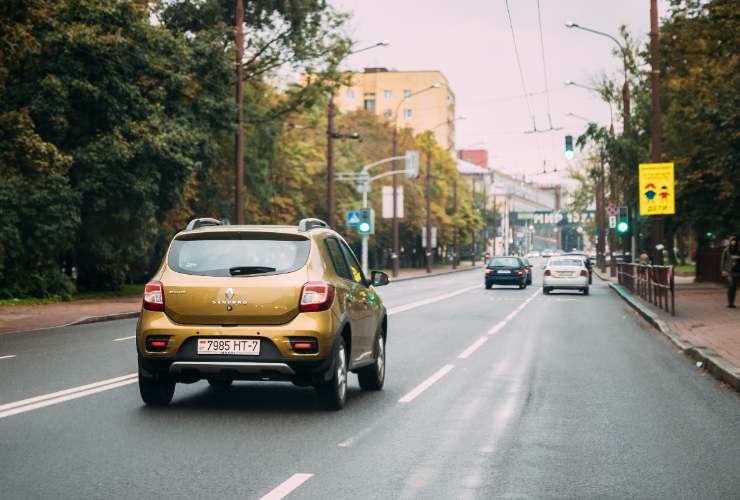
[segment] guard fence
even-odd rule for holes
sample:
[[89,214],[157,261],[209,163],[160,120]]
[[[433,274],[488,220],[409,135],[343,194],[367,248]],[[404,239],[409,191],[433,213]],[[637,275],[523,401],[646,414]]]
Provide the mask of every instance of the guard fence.
[[673,266],[660,266],[630,263],[617,263],[618,283],[646,301],[659,307],[672,315],[675,315],[675,291],[674,270]]

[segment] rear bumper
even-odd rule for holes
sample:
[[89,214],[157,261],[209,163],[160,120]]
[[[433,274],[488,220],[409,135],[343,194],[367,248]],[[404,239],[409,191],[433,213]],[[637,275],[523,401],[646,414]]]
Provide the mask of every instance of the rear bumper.
[[511,285],[516,285],[523,284],[527,279],[527,275],[526,274],[522,275],[485,275],[485,283],[488,284]]
[[588,286],[588,277],[580,277],[559,278],[555,277],[543,277],[543,287],[556,288],[564,288],[562,289],[571,288],[575,289],[578,288],[584,288]]
[[[205,378],[214,379],[259,380],[284,380],[315,379],[326,372],[331,365],[336,333],[339,323],[334,317],[332,310],[310,313],[302,313],[285,325],[255,326],[184,325],[173,323],[164,313],[144,310],[137,325],[137,349],[140,368],[144,377],[155,377],[161,374],[170,374],[178,380],[187,382]],[[223,337],[260,340],[260,355],[199,355],[197,348],[198,339]],[[300,353],[293,350],[290,339],[303,338],[315,338],[319,349],[314,353]],[[168,337],[167,348],[160,352],[146,351],[146,340],[148,336]]]

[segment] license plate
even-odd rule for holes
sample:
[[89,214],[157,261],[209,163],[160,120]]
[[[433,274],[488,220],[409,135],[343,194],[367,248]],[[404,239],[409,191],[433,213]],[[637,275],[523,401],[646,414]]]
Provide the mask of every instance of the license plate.
[[560,272],[555,274],[558,276],[561,277],[571,277],[575,274],[571,272]]
[[197,352],[199,355],[204,354],[227,355],[252,355],[256,356],[260,354],[260,340],[248,339],[210,339],[202,338],[198,340]]
[[497,274],[511,274],[511,271],[509,270],[499,270],[498,269]]

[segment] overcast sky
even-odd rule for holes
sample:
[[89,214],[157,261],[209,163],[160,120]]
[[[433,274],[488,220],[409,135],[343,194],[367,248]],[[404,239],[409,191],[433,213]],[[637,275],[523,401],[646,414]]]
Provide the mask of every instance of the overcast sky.
[[[607,38],[563,27],[567,20],[616,35],[620,24],[626,24],[635,35],[648,40],[650,0],[540,0],[552,124],[564,129],[546,134],[523,134],[519,132],[532,129],[532,120],[524,98],[506,99],[523,94],[504,0],[331,0],[334,5],[353,14],[347,32],[361,47],[382,40],[390,41],[391,45],[351,56],[347,63],[348,69],[358,70],[368,66],[381,66],[401,70],[441,70],[448,79],[457,99],[457,114],[467,117],[457,122],[457,148],[485,141],[480,147],[489,150],[492,165],[513,174],[527,174],[528,179],[544,183],[555,182],[565,178],[568,164],[563,155],[565,134],[581,134],[586,122],[566,115],[569,111],[604,124],[609,124],[609,106],[589,90],[563,86],[567,79],[590,85],[602,72],[619,75],[621,62],[610,53],[614,43]],[[526,88],[529,93],[542,91],[546,88],[538,26],[537,0],[509,0],[514,30],[521,60]],[[549,128],[546,95],[529,97],[538,130]],[[543,171],[543,159],[549,171],[558,168],[558,174],[529,177]],[[666,15],[665,1],[659,1],[659,14]]]

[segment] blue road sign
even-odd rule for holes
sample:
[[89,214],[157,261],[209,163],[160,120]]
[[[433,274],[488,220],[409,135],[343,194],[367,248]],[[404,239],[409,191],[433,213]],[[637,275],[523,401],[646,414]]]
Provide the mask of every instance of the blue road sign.
[[348,211],[347,214],[347,225],[350,227],[354,227],[358,225],[360,223],[361,219],[360,212],[358,211]]

